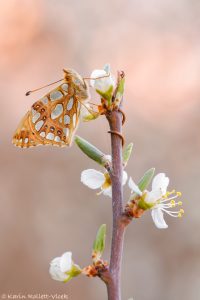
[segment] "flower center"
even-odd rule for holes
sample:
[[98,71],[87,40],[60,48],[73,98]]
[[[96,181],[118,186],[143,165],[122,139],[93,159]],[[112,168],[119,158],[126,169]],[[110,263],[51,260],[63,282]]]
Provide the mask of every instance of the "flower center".
[[109,175],[106,171],[106,173],[104,173],[105,180],[102,186],[103,191],[104,190],[110,187],[111,185],[111,180]]
[[161,198],[156,201],[155,207],[159,208],[168,214],[173,217],[177,217],[181,218],[184,213],[184,211],[182,208],[177,210],[172,210],[172,208],[174,208],[178,206],[182,206],[182,201],[176,201],[177,198],[181,197],[181,192],[177,192],[174,190],[170,192],[168,192]]

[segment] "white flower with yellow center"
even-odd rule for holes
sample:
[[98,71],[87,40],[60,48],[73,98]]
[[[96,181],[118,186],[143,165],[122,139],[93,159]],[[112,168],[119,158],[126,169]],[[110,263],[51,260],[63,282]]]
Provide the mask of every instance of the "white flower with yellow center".
[[[103,194],[106,196],[112,197],[112,185],[109,173],[106,171],[103,173],[98,171],[94,169],[88,169],[81,172],[81,182],[85,185],[92,189],[101,189],[101,190],[98,194],[98,195]],[[125,185],[128,177],[127,173],[124,170],[123,173],[122,184]],[[106,155],[108,161],[111,161],[111,157],[108,155]]]
[[72,253],[70,252],[65,252],[62,256],[54,258],[51,262],[50,265],[49,272],[52,278],[52,279],[63,282],[67,282],[68,281],[72,278],[80,274],[81,272],[81,270],[79,266],[74,264],[72,260]]
[[175,199],[181,196],[181,193],[174,190],[168,193],[167,188],[169,184],[169,178],[163,173],[158,173],[154,178],[152,182],[152,190],[148,191],[146,190],[142,192],[130,177],[129,181],[129,186],[133,194],[134,191],[140,198],[138,205],[144,210],[148,209],[152,209],[151,214],[154,222],[157,228],[167,228],[168,226],[165,221],[163,213],[167,213],[169,215],[173,217],[181,217],[185,210],[181,209],[177,210],[173,210],[174,207],[183,205],[181,201],[175,201]]

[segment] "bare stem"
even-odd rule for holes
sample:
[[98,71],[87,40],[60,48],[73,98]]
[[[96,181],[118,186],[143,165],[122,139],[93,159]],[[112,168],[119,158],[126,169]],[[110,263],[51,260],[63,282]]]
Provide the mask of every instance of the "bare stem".
[[[108,300],[121,300],[121,278],[120,280],[121,272],[121,267],[123,247],[123,242],[125,229],[125,225],[122,221],[123,207],[123,200],[122,177],[123,173],[122,152],[122,140],[118,134],[112,133],[111,134],[112,161],[112,172],[111,176],[112,186],[112,202],[113,220],[112,237],[111,254],[109,271],[110,275],[110,278],[107,282]],[[113,110],[107,117],[110,127],[110,131],[115,132],[122,133],[122,114],[117,110]]]

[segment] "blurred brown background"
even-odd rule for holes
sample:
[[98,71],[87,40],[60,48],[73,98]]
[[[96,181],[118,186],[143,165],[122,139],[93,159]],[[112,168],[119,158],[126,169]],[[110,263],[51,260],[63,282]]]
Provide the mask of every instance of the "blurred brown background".
[[[26,91],[58,79],[62,76],[62,67],[72,67],[83,75],[89,75],[94,68],[101,68],[107,61],[111,64],[113,73],[122,68],[126,74],[126,86],[124,107],[127,117],[127,121],[124,130],[127,142],[134,142],[133,156],[127,170],[137,181],[147,168],[155,166],[157,172],[165,171],[171,180],[171,187],[183,192],[185,215],[182,219],[165,218],[170,226],[167,230],[158,230],[154,225],[148,212],[142,219],[134,221],[128,228],[125,241],[123,267],[123,300],[133,296],[135,300],[200,300],[200,237],[199,233],[200,219],[200,201],[199,197],[200,161],[199,155],[200,147],[199,131],[200,123],[200,36],[199,32],[200,20],[200,2],[196,0],[150,0],[96,1],[44,0],[40,1],[28,0],[1,0],[0,5],[1,130],[0,200],[1,205],[0,214],[1,223],[0,230],[0,293],[23,294],[68,294],[70,299],[94,300],[106,299],[106,289],[99,279],[89,279],[81,276],[66,285],[51,280],[48,271],[49,260],[67,250],[71,250],[75,261],[83,267],[90,262],[90,251],[96,231],[100,224],[107,223],[108,229],[106,259],[109,254],[111,231],[111,202],[109,198],[95,197],[95,193],[79,183],[80,173],[85,168],[97,167],[90,161],[74,146],[70,148],[37,147],[26,150],[18,149],[11,144],[12,135],[19,121],[34,101],[41,97],[49,89],[34,94],[27,99],[24,95]],[[92,123],[81,124],[78,134],[100,147],[104,152],[109,153],[109,136],[106,132],[109,127],[103,117]],[[129,192],[127,187],[125,194],[127,198]]]

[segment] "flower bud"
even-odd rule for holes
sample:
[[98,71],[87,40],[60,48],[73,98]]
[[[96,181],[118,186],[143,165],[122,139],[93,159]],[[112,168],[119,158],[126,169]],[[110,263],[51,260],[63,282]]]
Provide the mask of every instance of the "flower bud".
[[124,167],[126,166],[128,162],[132,152],[133,147],[133,143],[132,143],[128,144],[128,145],[123,152],[123,161]]
[[95,262],[99,261],[104,251],[105,247],[106,231],[106,224],[102,224],[99,229],[97,233],[96,238],[94,242],[93,247],[92,257],[94,262]]
[[107,155],[106,155],[101,151],[93,145],[84,139],[78,136],[75,136],[75,142],[82,151],[90,158],[98,163],[103,166],[108,163]]
[[62,256],[54,258],[51,262],[50,265],[49,272],[52,278],[52,279],[63,282],[67,282],[74,277],[78,276],[82,271],[81,270],[79,266],[73,263],[72,258],[72,253],[70,252],[65,252]]
[[110,72],[110,67],[107,63],[107,65],[105,65],[103,70],[95,70],[92,72],[90,77],[92,78],[90,81],[91,86],[92,86],[101,97],[109,101],[110,103],[114,89],[115,85],[115,81],[113,77]]

